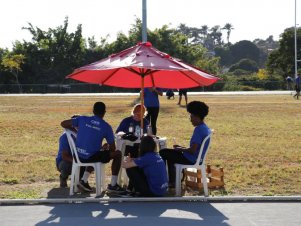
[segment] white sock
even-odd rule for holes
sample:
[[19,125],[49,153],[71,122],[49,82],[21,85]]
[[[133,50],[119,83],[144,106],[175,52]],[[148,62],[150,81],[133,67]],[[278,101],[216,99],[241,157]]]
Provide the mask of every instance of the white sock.
[[86,171],[85,171],[83,175],[82,180],[86,183],[87,182],[90,175],[90,173]]
[[112,175],[111,178],[111,186],[115,186],[116,185],[118,176],[114,175]]

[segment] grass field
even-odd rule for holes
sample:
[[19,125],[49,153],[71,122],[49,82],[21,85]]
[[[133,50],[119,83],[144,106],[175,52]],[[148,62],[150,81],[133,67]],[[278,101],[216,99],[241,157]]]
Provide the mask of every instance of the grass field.
[[[255,96],[190,96],[189,100],[200,100],[206,102],[210,108],[206,122],[214,131],[211,148],[207,157],[207,162],[214,166],[220,166],[224,168],[225,176],[225,191],[213,191],[211,195],[301,195],[301,101],[294,100],[291,96],[277,95]],[[76,113],[84,115],[90,115],[93,103],[100,100],[107,104],[107,112],[105,119],[115,130],[121,119],[129,115],[135,97],[8,97],[0,96],[0,198],[34,198],[45,197],[44,191],[59,186],[58,178],[59,174],[56,170],[55,161],[58,145],[58,139],[63,130],[60,126],[60,122]],[[181,145],[188,145],[193,129],[185,108],[176,105],[176,100],[168,100],[161,96],[161,107],[158,122],[158,135],[167,136],[169,142],[167,146],[171,147],[174,139]],[[109,174],[110,170],[105,171]]]

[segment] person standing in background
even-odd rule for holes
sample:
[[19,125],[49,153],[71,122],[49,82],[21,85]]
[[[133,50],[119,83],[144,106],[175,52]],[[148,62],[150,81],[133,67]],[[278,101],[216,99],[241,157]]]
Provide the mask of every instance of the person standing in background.
[[293,81],[292,77],[288,76],[286,78],[287,86],[287,90],[292,90],[292,87]]
[[187,100],[188,102],[187,93],[187,89],[179,89],[179,98],[178,105],[181,105],[182,95],[184,95],[185,99],[185,106],[187,106]]
[[152,127],[152,131],[155,136],[157,132],[157,127],[156,125],[159,112],[160,105],[159,102],[159,95],[162,96],[163,94],[163,93],[162,89],[154,87],[150,88],[144,88],[144,104],[147,109],[147,113],[148,111],[146,118],[150,123]]
[[299,99],[300,93],[300,87],[301,89],[300,84],[300,75],[299,73],[295,79],[295,89],[296,93],[293,97],[297,99]]

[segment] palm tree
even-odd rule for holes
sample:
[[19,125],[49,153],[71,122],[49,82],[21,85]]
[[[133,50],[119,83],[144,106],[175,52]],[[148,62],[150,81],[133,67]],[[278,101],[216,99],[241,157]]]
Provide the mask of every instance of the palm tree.
[[199,40],[201,39],[199,33],[200,35],[200,29],[196,28],[197,27],[192,27],[190,30],[191,33],[190,33],[192,40],[191,42],[195,44],[198,44],[202,41]]
[[190,28],[184,24],[182,22],[178,27],[178,31],[179,31],[188,37],[189,37],[190,33]]
[[211,31],[210,35],[213,40],[215,46],[218,45],[222,45],[222,35],[221,30],[219,25],[217,25],[213,26],[210,30]]
[[229,45],[229,40],[231,32],[231,30],[235,29],[234,28],[232,24],[228,23],[227,22],[223,28],[221,29],[226,30],[227,30],[227,42]]
[[203,41],[203,45],[206,41],[208,33],[208,29],[209,29],[207,25],[202,25],[200,30],[200,34],[201,34],[204,36],[202,37]]

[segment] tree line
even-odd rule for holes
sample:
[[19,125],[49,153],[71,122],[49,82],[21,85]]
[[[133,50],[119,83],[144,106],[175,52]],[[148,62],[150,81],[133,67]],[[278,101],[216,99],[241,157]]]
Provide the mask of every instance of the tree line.
[[[166,25],[148,32],[148,40],[158,49],[186,62],[218,76],[223,77],[225,81],[232,80],[246,79],[255,77],[267,79],[282,79],[288,74],[292,74],[294,62],[292,35],[292,28],[286,29],[278,42],[271,36],[264,40],[256,38],[253,42],[244,40],[231,44],[231,33],[234,28],[229,22],[222,26],[217,25],[210,28],[205,24],[197,28],[181,24],[176,28],[171,28]],[[107,39],[102,37],[98,40],[93,36],[86,39],[82,36],[82,26],[79,24],[74,32],[68,32],[68,17],[66,17],[62,25],[55,28],[43,30],[29,23],[24,29],[31,33],[32,39],[28,41],[15,41],[12,50],[0,48],[0,84],[18,84],[20,92],[22,92],[22,84],[63,84],[72,83],[76,81],[66,80],[65,76],[71,73],[74,69],[101,59],[137,44],[142,38],[142,22],[138,17],[131,26],[127,34],[118,33],[115,41],[109,43]],[[298,30],[298,40],[301,39],[301,30]],[[226,31],[225,43],[223,37],[223,30]]]

